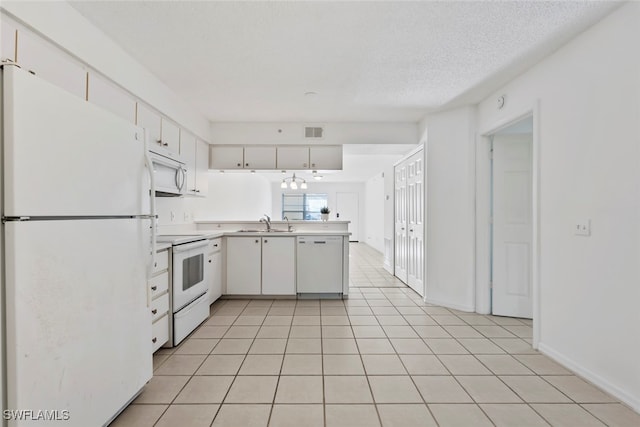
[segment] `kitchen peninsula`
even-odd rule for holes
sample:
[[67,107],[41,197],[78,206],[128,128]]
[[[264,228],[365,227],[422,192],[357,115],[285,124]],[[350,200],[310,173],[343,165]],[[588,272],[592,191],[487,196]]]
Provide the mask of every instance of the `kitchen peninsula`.
[[263,296],[331,298],[348,297],[349,283],[349,242],[348,221],[234,221],[196,220],[197,231],[210,238],[223,237],[223,294],[230,296]]

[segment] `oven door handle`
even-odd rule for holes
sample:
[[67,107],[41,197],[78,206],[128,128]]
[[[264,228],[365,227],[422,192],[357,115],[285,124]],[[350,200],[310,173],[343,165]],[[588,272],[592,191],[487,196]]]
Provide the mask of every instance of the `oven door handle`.
[[208,246],[208,240],[202,240],[204,241],[199,241],[187,244],[177,245],[178,246],[173,246],[173,253],[179,253],[188,251],[199,248]]

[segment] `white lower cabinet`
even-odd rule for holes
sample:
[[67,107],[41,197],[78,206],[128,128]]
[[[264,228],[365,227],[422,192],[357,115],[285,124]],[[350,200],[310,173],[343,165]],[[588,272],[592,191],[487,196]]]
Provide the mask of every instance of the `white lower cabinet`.
[[151,340],[153,353],[169,341],[169,321],[170,317],[169,290],[169,250],[165,249],[157,252],[156,257],[156,262],[152,271],[152,275],[148,283],[151,302],[150,308],[152,327],[152,335]]
[[295,257],[295,238],[291,237],[262,237],[262,294],[269,295],[296,295]]
[[228,237],[226,242],[227,248],[227,286],[226,293],[232,295],[296,295],[295,276],[295,237]]
[[222,294],[222,238],[211,239],[209,244],[208,259],[208,279],[209,287],[208,291],[209,297],[209,304],[211,304],[217,300]]
[[227,261],[227,280],[226,293],[233,295],[259,295],[261,292],[261,237],[230,237],[226,239]]

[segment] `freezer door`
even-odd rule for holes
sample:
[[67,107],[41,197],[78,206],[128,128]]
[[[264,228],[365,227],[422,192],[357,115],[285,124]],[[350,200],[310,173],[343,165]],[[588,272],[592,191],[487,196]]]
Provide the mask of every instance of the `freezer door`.
[[6,276],[7,409],[56,409],[69,411],[71,426],[100,426],[106,423],[137,394],[152,375],[151,315],[147,305],[146,274],[149,234],[149,220],[109,220],[13,222],[6,223]]
[[85,101],[17,67],[6,67],[3,71],[4,143],[4,160],[5,216],[63,216],[130,215],[149,213],[149,178],[144,163],[143,130],[108,111]]

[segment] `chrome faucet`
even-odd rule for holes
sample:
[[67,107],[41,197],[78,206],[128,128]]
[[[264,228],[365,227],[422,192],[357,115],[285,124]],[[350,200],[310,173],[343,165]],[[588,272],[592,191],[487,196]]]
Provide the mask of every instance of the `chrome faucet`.
[[271,229],[271,219],[267,214],[263,214],[265,215],[260,219],[260,222],[264,222],[266,223],[267,231],[270,231]]
[[288,229],[287,227],[288,232],[291,232],[292,231],[292,227],[289,222],[289,220],[287,216],[283,216],[285,217],[283,219],[287,221],[287,225]]

